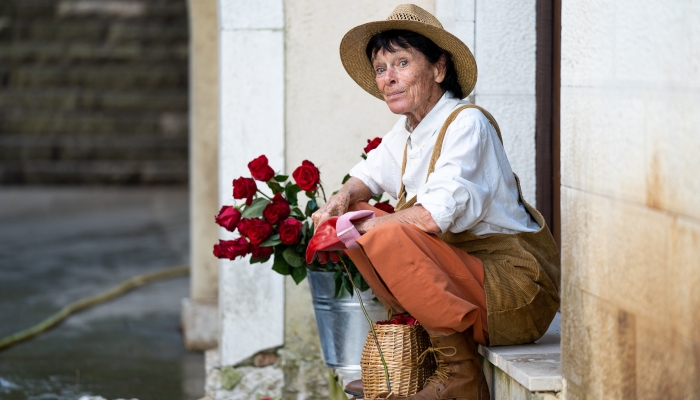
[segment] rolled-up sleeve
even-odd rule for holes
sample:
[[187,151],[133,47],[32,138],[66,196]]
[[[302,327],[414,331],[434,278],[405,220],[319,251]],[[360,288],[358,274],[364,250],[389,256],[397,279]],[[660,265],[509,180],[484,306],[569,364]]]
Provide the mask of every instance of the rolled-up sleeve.
[[485,153],[484,148],[485,138],[489,133],[490,123],[484,118],[475,118],[472,114],[456,120],[447,131],[441,154],[436,163],[434,172],[429,175],[427,182],[417,191],[417,202],[430,212],[432,217],[443,233],[447,231],[460,232],[471,228],[483,219],[488,208],[491,192],[483,158]]

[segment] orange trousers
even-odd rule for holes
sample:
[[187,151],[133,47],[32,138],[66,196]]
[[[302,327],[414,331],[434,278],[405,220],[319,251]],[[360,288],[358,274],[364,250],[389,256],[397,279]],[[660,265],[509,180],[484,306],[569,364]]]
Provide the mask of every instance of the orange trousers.
[[[481,344],[488,344],[487,312],[484,285],[484,269],[482,261],[432,235],[426,233],[412,225],[393,222],[388,222],[371,230],[358,239],[359,248],[346,251],[377,297],[386,307],[398,312],[408,312],[420,322],[426,329],[448,333],[463,332],[471,327],[475,341]],[[358,203],[349,210],[372,209],[378,217],[387,213],[363,203]]]

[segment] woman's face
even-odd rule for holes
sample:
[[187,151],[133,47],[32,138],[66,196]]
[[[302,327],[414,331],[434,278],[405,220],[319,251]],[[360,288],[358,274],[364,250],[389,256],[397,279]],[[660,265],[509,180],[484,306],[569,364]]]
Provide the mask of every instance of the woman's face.
[[376,53],[372,62],[376,75],[376,83],[391,111],[397,114],[407,115],[414,127],[421,120],[440,98],[444,91],[439,87],[445,75],[444,61],[441,60],[432,65],[421,52],[410,47],[407,49],[399,48],[393,53],[383,49]]

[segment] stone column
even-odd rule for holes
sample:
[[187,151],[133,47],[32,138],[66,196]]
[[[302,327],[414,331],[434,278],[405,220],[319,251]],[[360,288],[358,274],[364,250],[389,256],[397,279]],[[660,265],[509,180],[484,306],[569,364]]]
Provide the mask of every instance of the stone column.
[[[221,87],[220,104],[219,165],[219,199],[222,204],[232,204],[232,180],[241,176],[251,176],[246,163],[264,153],[275,171],[284,172],[284,96],[285,90],[284,67],[284,12],[282,0],[245,1],[241,0],[219,0],[220,68]],[[284,281],[282,276],[271,270],[272,262],[250,265],[249,258],[232,261],[220,260],[220,295],[219,300],[221,332],[219,344],[221,366],[234,365],[262,350],[281,346],[284,342]],[[221,237],[226,237],[229,233],[221,229]]]
[[218,210],[218,158],[219,100],[217,6],[216,0],[189,0],[190,42],[190,212],[191,298],[183,300],[183,327],[186,348],[194,350],[205,350],[216,346],[218,334],[218,314],[217,310],[218,288],[218,260],[212,256],[212,247],[218,237],[218,230],[212,219]]

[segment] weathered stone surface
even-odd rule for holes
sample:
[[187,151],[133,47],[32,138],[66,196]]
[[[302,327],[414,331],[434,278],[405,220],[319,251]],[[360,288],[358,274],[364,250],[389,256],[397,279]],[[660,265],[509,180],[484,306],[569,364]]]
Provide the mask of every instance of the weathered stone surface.
[[[274,365],[262,368],[250,367],[240,367],[235,369],[242,377],[240,381],[230,390],[223,389],[222,369],[219,363],[218,349],[213,349],[206,352],[206,385],[205,389],[206,397],[211,400],[248,400],[257,398],[257,396],[282,397],[282,388],[284,384],[284,374],[280,368]],[[234,375],[230,372],[231,367],[227,367],[229,370],[228,374]]]
[[216,347],[218,343],[218,337],[219,333],[218,324],[218,304],[214,303],[207,303],[186,298],[182,300],[182,322],[185,346],[189,350],[208,350]]
[[[6,0],[0,4],[0,136],[37,135],[35,139],[24,141],[9,137],[14,144],[0,143],[0,181],[6,183],[144,183],[148,182],[173,183],[187,181],[188,85],[188,20],[185,0]],[[142,137],[155,136],[161,138],[163,146],[143,145],[138,139],[126,144],[107,139],[103,143],[89,139],[90,134],[116,138],[135,134]],[[71,137],[66,140],[57,140],[57,136]],[[166,142],[180,140],[175,146]]]
[[6,71],[8,81],[11,86],[24,88],[54,86],[80,86],[98,89],[132,89],[136,88],[149,89],[173,88],[184,87],[187,81],[187,66],[159,65],[144,66],[140,65],[119,66],[103,65],[96,67],[75,66],[71,67],[53,66],[41,66],[29,65],[19,67]]
[[9,89],[0,91],[0,108],[4,109],[43,110],[49,109],[53,111],[131,111],[140,113],[144,112],[165,110],[182,112],[186,112],[188,108],[187,94],[180,90],[162,90],[151,92],[137,89],[125,90],[99,90],[88,88],[35,88],[33,89]]

